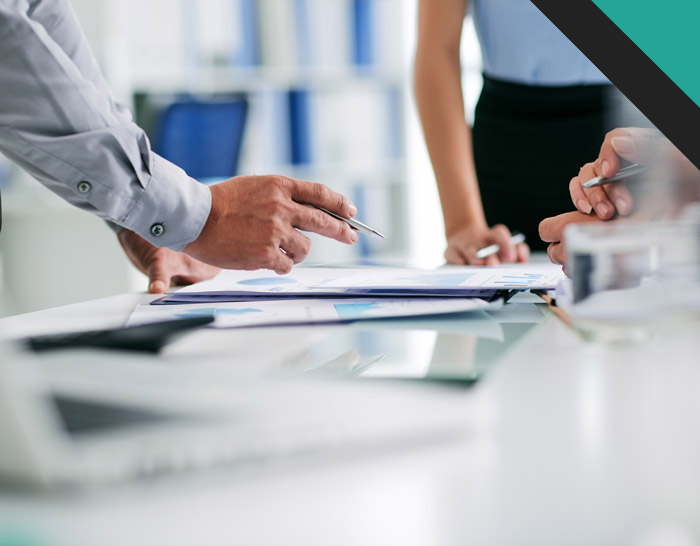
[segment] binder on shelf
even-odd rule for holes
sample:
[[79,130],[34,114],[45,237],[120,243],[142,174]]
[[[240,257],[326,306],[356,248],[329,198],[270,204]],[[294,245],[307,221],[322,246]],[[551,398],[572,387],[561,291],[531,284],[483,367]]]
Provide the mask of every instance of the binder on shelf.
[[400,65],[402,56],[400,39],[396,39],[400,34],[402,29],[400,0],[353,0],[353,16],[354,62],[359,67],[381,67],[393,69]]
[[260,63],[258,20],[257,4],[256,0],[235,0],[234,20],[239,22],[238,28],[240,32],[240,39],[238,43],[234,45],[234,49],[232,53],[232,65],[238,67],[253,67]]
[[298,50],[297,55],[298,62],[300,66],[312,66],[312,62],[311,53],[312,49],[310,33],[310,20],[311,14],[309,10],[308,0],[289,0],[294,2],[295,18],[295,28],[297,36],[297,46]]
[[289,99],[290,132],[291,154],[292,164],[297,165],[307,165],[312,163],[311,138],[311,129],[310,125],[311,115],[310,106],[311,96],[309,91],[303,90],[290,90],[288,95]]
[[248,104],[244,96],[231,96],[226,98],[204,100],[187,97],[176,101],[167,106],[161,115],[157,139],[154,143],[154,149],[166,159],[181,167],[191,176],[201,181],[225,179],[236,175],[242,139],[246,123]]
[[375,59],[375,51],[374,36],[375,34],[373,26],[374,19],[373,14],[373,4],[375,0],[353,0],[353,14],[354,60],[356,65],[361,67],[374,65]]

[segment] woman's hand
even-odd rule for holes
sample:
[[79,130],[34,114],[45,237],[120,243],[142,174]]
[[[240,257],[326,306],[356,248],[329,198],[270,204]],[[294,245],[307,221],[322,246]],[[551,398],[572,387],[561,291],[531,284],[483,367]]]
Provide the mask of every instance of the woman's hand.
[[601,220],[594,215],[583,214],[577,211],[573,211],[543,220],[539,226],[539,231],[541,239],[549,244],[547,251],[548,256],[553,263],[565,266],[568,257],[564,239],[564,234],[565,230],[568,225],[578,223],[601,222]]
[[623,182],[614,183],[592,188],[583,188],[584,183],[596,177],[611,177],[620,170],[620,159],[653,167],[659,162],[659,168],[663,168],[663,179],[678,182],[698,182],[698,171],[687,158],[655,129],[639,128],[619,128],[608,133],[603,143],[598,157],[594,162],[584,165],[578,174],[570,181],[570,192],[573,204],[581,213],[588,214],[594,212],[601,220],[609,220],[616,215],[627,216],[633,211],[635,203],[632,195]]
[[[483,265],[494,266],[503,263],[519,262],[523,263],[528,261],[530,252],[529,247],[524,243],[513,245],[511,241],[511,233],[505,225],[499,224],[490,228],[486,226],[466,226],[455,231],[447,237],[448,246],[445,255],[447,263],[455,265]],[[476,252],[480,249],[493,244],[498,244],[500,248],[499,252],[486,258],[476,258]]]

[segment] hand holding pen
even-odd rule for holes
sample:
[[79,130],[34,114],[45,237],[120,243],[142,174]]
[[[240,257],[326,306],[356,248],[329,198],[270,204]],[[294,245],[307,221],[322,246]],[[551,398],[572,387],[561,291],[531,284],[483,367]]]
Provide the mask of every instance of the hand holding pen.
[[[654,156],[658,155],[659,133],[653,129],[626,128],[614,130],[608,133],[602,146],[598,159],[583,166],[578,175],[570,181],[570,193],[574,204],[579,211],[585,214],[595,213],[602,220],[612,219],[615,215],[626,216],[634,210],[634,200],[625,183],[618,183],[624,180],[631,181],[641,177],[647,170],[644,164],[649,163]],[[621,167],[621,159],[634,163],[626,168]]]
[[527,262],[529,258],[529,247],[524,241],[524,236],[520,234],[512,234],[505,225],[499,224],[491,227],[484,225],[467,225],[448,234],[447,241],[448,245],[444,255],[448,264],[456,265],[496,266],[502,263]]

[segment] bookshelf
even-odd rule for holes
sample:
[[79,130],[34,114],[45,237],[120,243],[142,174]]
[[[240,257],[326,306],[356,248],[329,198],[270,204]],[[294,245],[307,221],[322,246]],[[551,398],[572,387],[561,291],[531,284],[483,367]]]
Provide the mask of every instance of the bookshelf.
[[360,243],[351,248],[312,235],[311,262],[322,263],[405,256],[409,253],[407,214],[409,185],[405,121],[410,101],[410,59],[405,53],[412,50],[412,38],[406,35],[405,22],[415,9],[415,3],[402,0],[103,0],[103,66],[110,84],[118,89],[119,96],[144,97],[187,95],[204,98],[230,94],[245,94],[250,104],[238,174],[277,174],[324,183],[356,200],[361,220],[391,235],[387,242],[362,237]]

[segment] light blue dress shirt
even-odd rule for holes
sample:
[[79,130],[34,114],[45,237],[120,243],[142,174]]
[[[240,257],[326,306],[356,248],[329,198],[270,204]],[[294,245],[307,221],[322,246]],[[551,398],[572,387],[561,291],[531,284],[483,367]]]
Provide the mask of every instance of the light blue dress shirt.
[[130,111],[116,104],[110,94],[68,0],[0,0],[0,150],[47,187],[72,204],[135,232],[155,245],[180,250],[199,236],[210,212],[212,196],[207,188],[191,178],[181,169],[154,153],[144,132],[132,121]]
[[494,78],[522,84],[548,86],[561,86],[609,83],[603,74],[528,0],[471,0],[471,8],[482,51],[484,74]]

